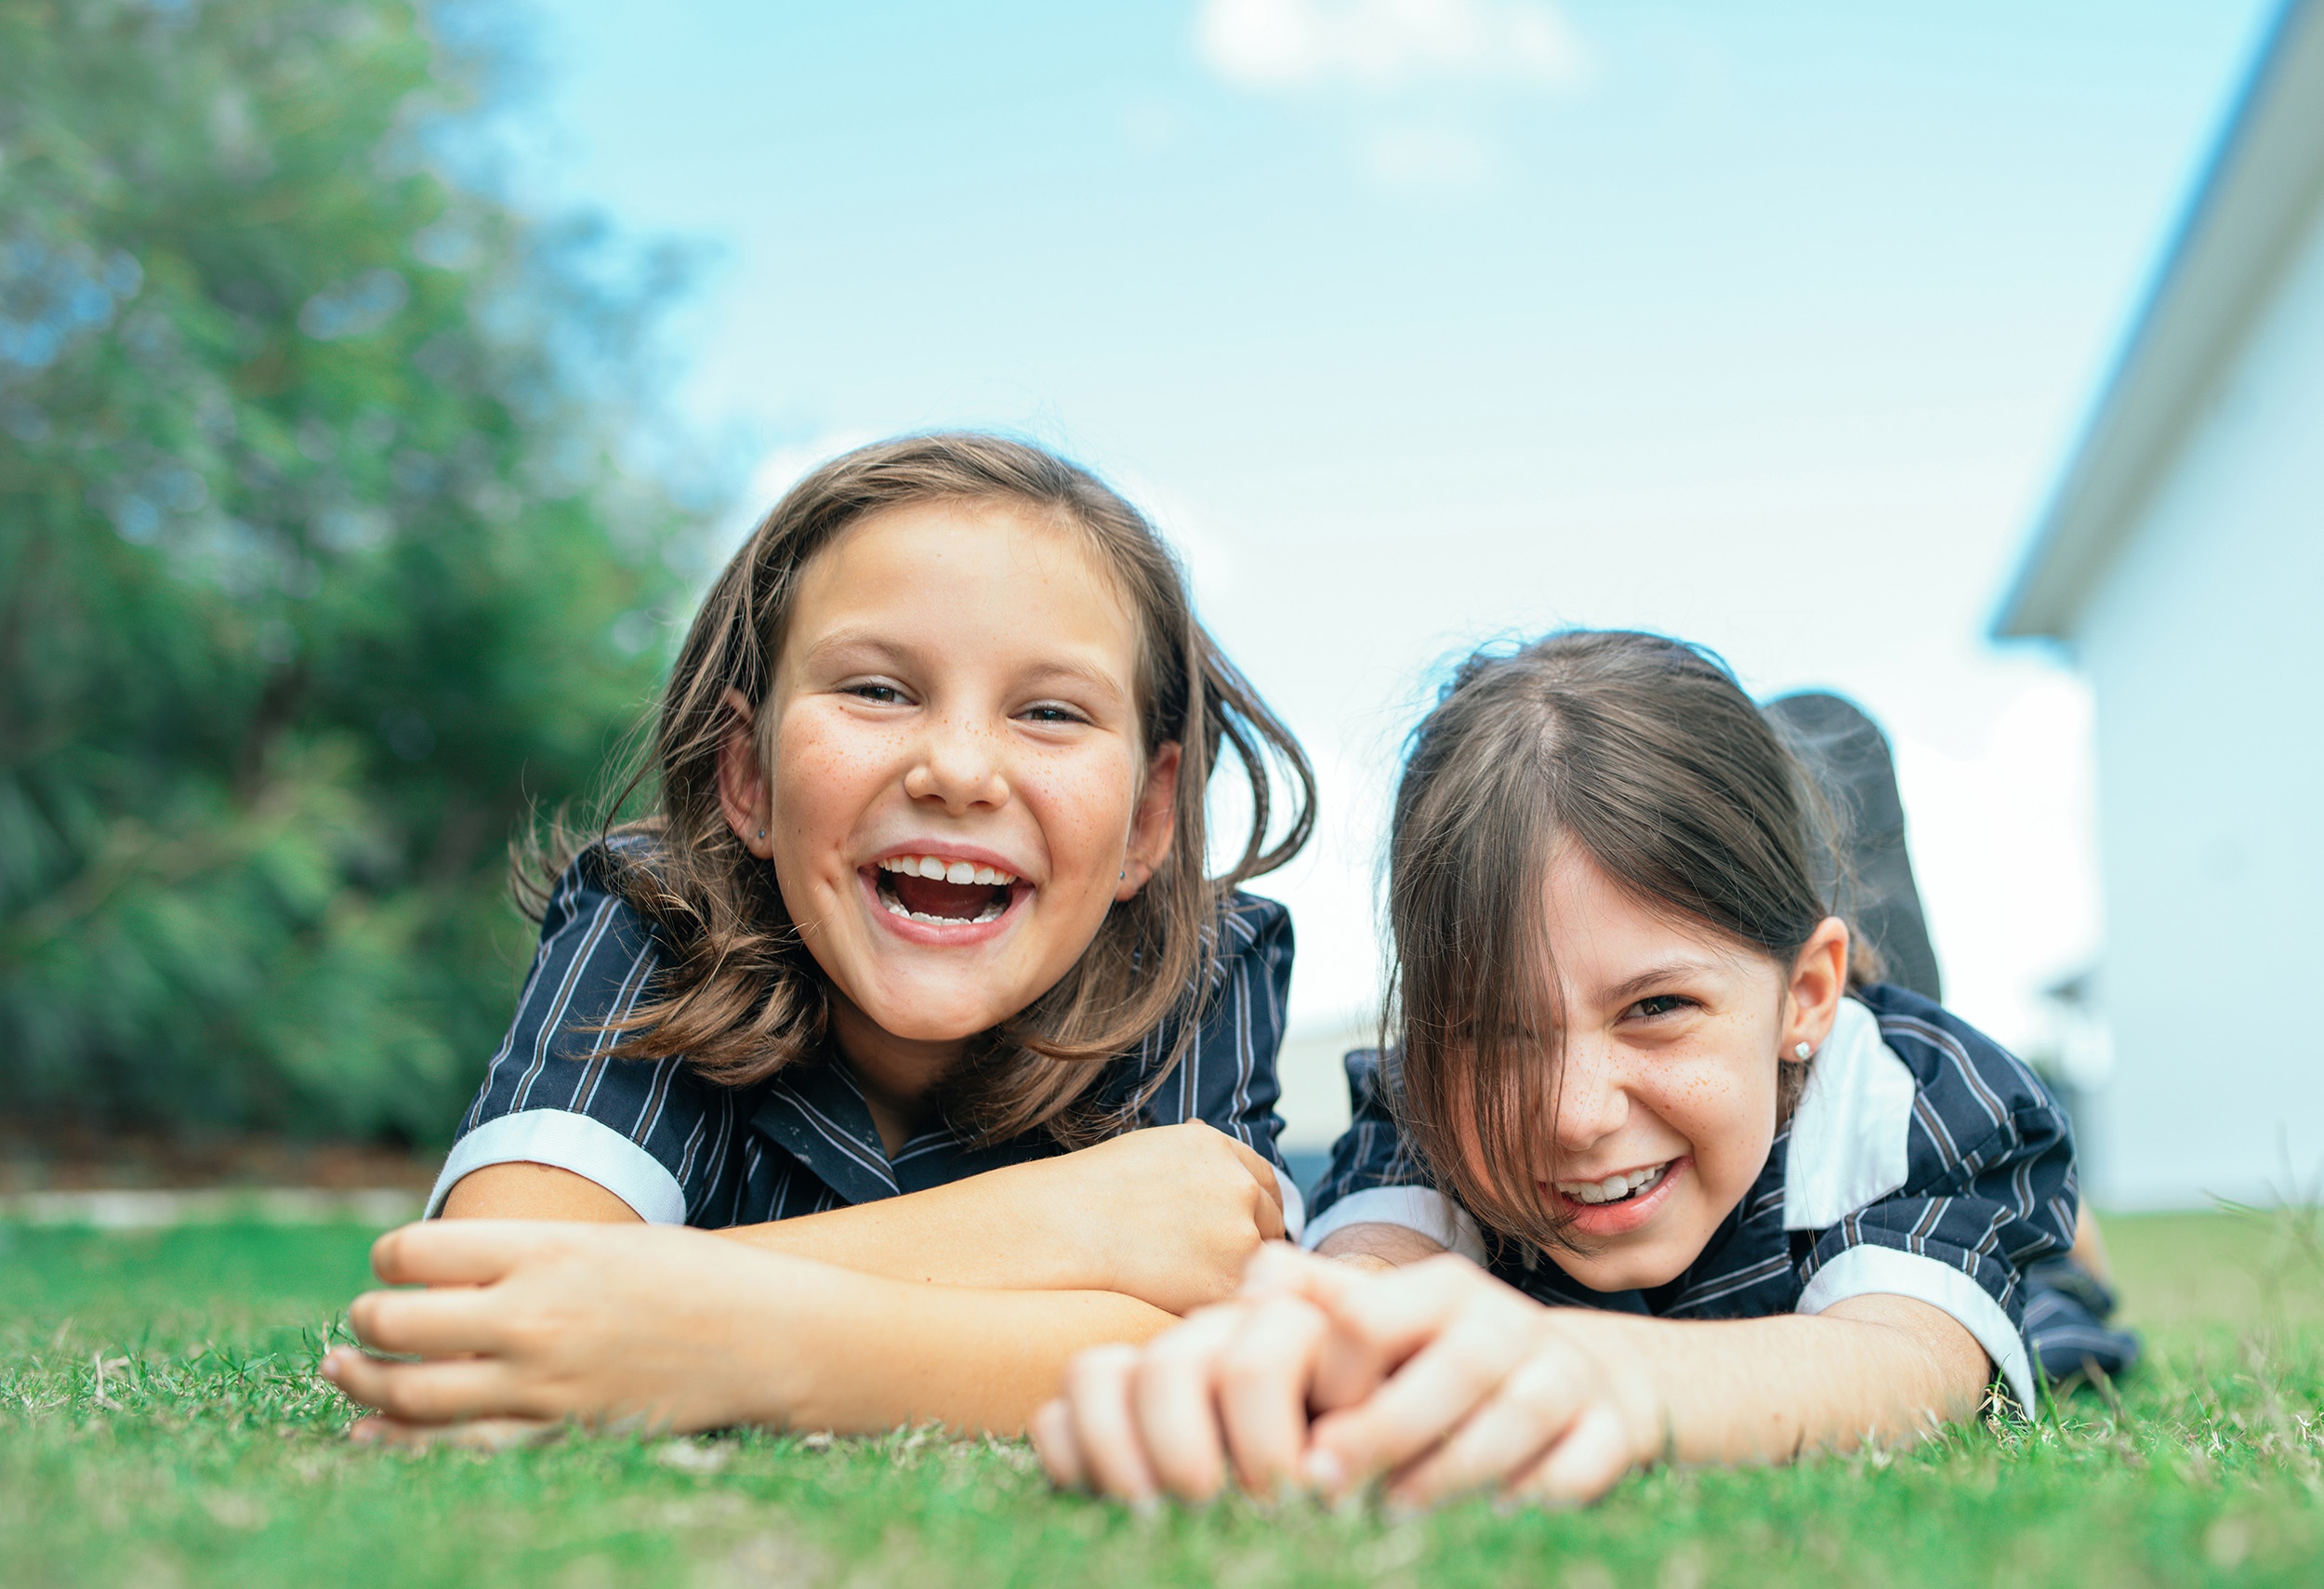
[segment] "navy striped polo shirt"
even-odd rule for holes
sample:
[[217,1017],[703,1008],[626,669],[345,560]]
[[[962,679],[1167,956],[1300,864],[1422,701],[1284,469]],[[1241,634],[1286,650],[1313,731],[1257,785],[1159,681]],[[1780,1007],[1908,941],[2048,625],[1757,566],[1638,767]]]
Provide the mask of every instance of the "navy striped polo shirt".
[[[768,1222],[918,1191],[1063,1151],[1044,1131],[977,1146],[940,1121],[889,1156],[844,1061],[796,1064],[759,1082],[736,1089],[705,1080],[680,1057],[655,1061],[608,1058],[616,1036],[594,1029],[649,1000],[655,973],[671,956],[651,924],[608,886],[603,852],[593,847],[565,870],[546,904],[538,948],[508,1034],[495,1055],[429,1199],[432,1216],[461,1177],[495,1162],[531,1161],[570,1170],[611,1190],[648,1222],[716,1228]],[[1237,892],[1220,915],[1220,958],[1188,1052],[1136,1115],[1139,1127],[1202,1120],[1251,1146],[1276,1167],[1288,1229],[1300,1230],[1301,1201],[1276,1146],[1277,1060],[1294,947],[1288,913],[1277,903]],[[1195,1000],[1191,988],[1178,1013],[1106,1067],[1092,1094],[1101,1104],[1128,1105],[1165,1065]]]

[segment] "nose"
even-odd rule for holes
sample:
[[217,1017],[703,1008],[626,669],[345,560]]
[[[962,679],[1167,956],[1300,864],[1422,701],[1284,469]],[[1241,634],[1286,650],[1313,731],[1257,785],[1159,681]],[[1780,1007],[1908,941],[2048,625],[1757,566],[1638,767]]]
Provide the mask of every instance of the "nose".
[[962,815],[979,807],[994,807],[1005,803],[1010,797],[1001,737],[978,722],[957,714],[931,715],[905,776],[905,791],[912,801],[941,803],[948,814]]
[[1618,1046],[1600,1033],[1571,1033],[1566,1038],[1560,1065],[1556,1130],[1558,1147],[1568,1152],[1582,1152],[1622,1128],[1627,1119],[1631,1100]]

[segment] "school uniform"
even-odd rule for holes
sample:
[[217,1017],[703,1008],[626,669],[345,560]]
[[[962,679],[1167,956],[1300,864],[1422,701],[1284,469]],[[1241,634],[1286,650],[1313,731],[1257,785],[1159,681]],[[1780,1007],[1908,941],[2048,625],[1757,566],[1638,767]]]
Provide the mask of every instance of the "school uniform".
[[2136,1358],[2135,1338],[2104,1329],[2085,1298],[2079,1304],[2054,1278],[2074,1238],[2079,1198],[2067,1118],[2039,1079],[2022,1063],[1927,999],[1885,984],[1847,998],[1759,1177],[1683,1275],[1655,1289],[1602,1293],[1582,1286],[1530,1244],[1494,1237],[1454,1199],[1438,1191],[1393,1119],[1394,1066],[1371,1051],[1347,1056],[1354,1117],[1317,1189],[1304,1240],[1311,1247],[1345,1225],[1377,1222],[1407,1226],[1468,1257],[1539,1302],[1675,1318],[1711,1319],[1820,1312],[1851,1296],[1878,1293],[1914,1297],[1954,1317],[1983,1346],[2021,1407],[2035,1406],[2037,1362],[2055,1378],[2091,1359],[2116,1373]]
[[[461,1177],[491,1164],[526,1160],[563,1168],[606,1187],[650,1223],[716,1228],[773,1221],[915,1192],[1063,1151],[1045,1132],[978,1146],[939,1121],[889,1155],[848,1066],[836,1055],[794,1065],[758,1083],[735,1089],[704,1080],[680,1059],[625,1060],[606,1056],[619,1037],[594,1029],[651,1001],[656,973],[674,957],[649,921],[609,888],[603,850],[592,847],[563,873],[546,906],[539,946],[507,1037],[495,1053],[428,1201],[432,1217]],[[1277,1149],[1277,1063],[1293,950],[1289,915],[1278,903],[1235,893],[1219,918],[1220,960],[1189,1050],[1135,1117],[1140,1127],[1202,1120],[1252,1147],[1275,1166],[1289,1230],[1302,1225],[1301,1199]],[[1181,1011],[1128,1054],[1106,1063],[1093,1094],[1101,1105],[1127,1106],[1161,1069],[1195,1001],[1191,991]]]

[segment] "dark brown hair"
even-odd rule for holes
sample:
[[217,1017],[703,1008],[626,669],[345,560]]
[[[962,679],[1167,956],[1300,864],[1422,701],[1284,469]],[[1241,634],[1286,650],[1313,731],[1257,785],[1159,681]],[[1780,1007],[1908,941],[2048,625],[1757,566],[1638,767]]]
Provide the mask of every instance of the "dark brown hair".
[[[1395,800],[1390,848],[1390,916],[1396,957],[1391,1032],[1402,1048],[1399,1104],[1408,1132],[1440,1182],[1498,1235],[1547,1247],[1564,1244],[1563,1223],[1542,1207],[1535,1177],[1550,1177],[1563,1023],[1546,935],[1541,881],[1558,841],[1578,843],[1618,885],[1651,909],[1707,926],[1789,967],[1831,908],[1813,880],[1821,801],[1798,761],[1716,656],[1674,640],[1636,632],[1565,630],[1506,654],[1479,653],[1466,661],[1413,736]],[[1789,1108],[1805,1067],[1783,1066]]]
[[[621,1057],[680,1057],[709,1080],[746,1086],[820,1053],[827,1024],[825,982],[788,917],[772,867],[751,855],[725,823],[717,788],[720,748],[734,722],[725,691],[762,703],[801,570],[847,528],[882,510],[928,502],[1005,503],[1084,536],[1116,582],[1141,630],[1136,700],[1144,751],[1180,743],[1172,847],[1143,890],[1114,907],[1076,966],[1030,1008],[976,1041],[944,1093],[947,1117],[983,1140],[1001,1140],[1044,1125],[1068,1144],[1089,1140],[1125,1123],[1075,1110],[1105,1060],[1131,1049],[1179,1010],[1179,1041],[1138,1101],[1159,1085],[1193,1037],[1197,1006],[1217,981],[1218,920],[1227,891],[1284,863],[1305,842],[1314,824],[1314,778],[1301,748],[1195,620],[1181,568],[1147,520],[1094,475],[1035,445],[992,434],[947,432],[905,437],[856,449],[814,470],[766,515],[704,598],[658,705],[650,757],[607,809],[615,812],[649,775],[656,785],[658,814],[614,830],[609,851],[615,887],[674,949],[648,1006],[614,1024]],[[1250,801],[1249,832],[1241,853],[1221,876],[1207,875],[1206,788],[1223,747],[1242,764]],[[1293,786],[1288,818],[1270,847],[1274,775]],[[762,748],[773,726],[758,713]]]

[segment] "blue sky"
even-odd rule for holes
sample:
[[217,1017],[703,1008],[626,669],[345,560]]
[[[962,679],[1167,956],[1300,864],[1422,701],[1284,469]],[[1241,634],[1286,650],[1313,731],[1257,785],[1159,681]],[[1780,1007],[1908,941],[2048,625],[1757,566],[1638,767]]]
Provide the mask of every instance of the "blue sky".
[[534,9],[531,86],[507,121],[517,196],[544,210],[596,208],[627,232],[692,242],[706,268],[671,324],[670,417],[743,460],[745,518],[819,455],[900,429],[970,423],[1029,430],[1108,471],[1181,545],[1209,624],[1316,754],[1327,799],[1324,839],[1280,883],[1301,934],[1294,1023],[1326,1026],[1369,1000],[1378,972],[1369,921],[1382,794],[1433,670],[1475,641],[1571,621],[1657,628],[1717,646],[1756,691],[1833,685],[1870,706],[1897,739],[1915,850],[1956,1005],[2011,1041],[2033,1036],[2032,989],[2086,960],[2097,936],[2084,693],[2052,658],[1992,648],[1984,629],[2272,10],[2263,0],[1878,6],[1480,0],[1198,0],[1090,6],[561,1]]

